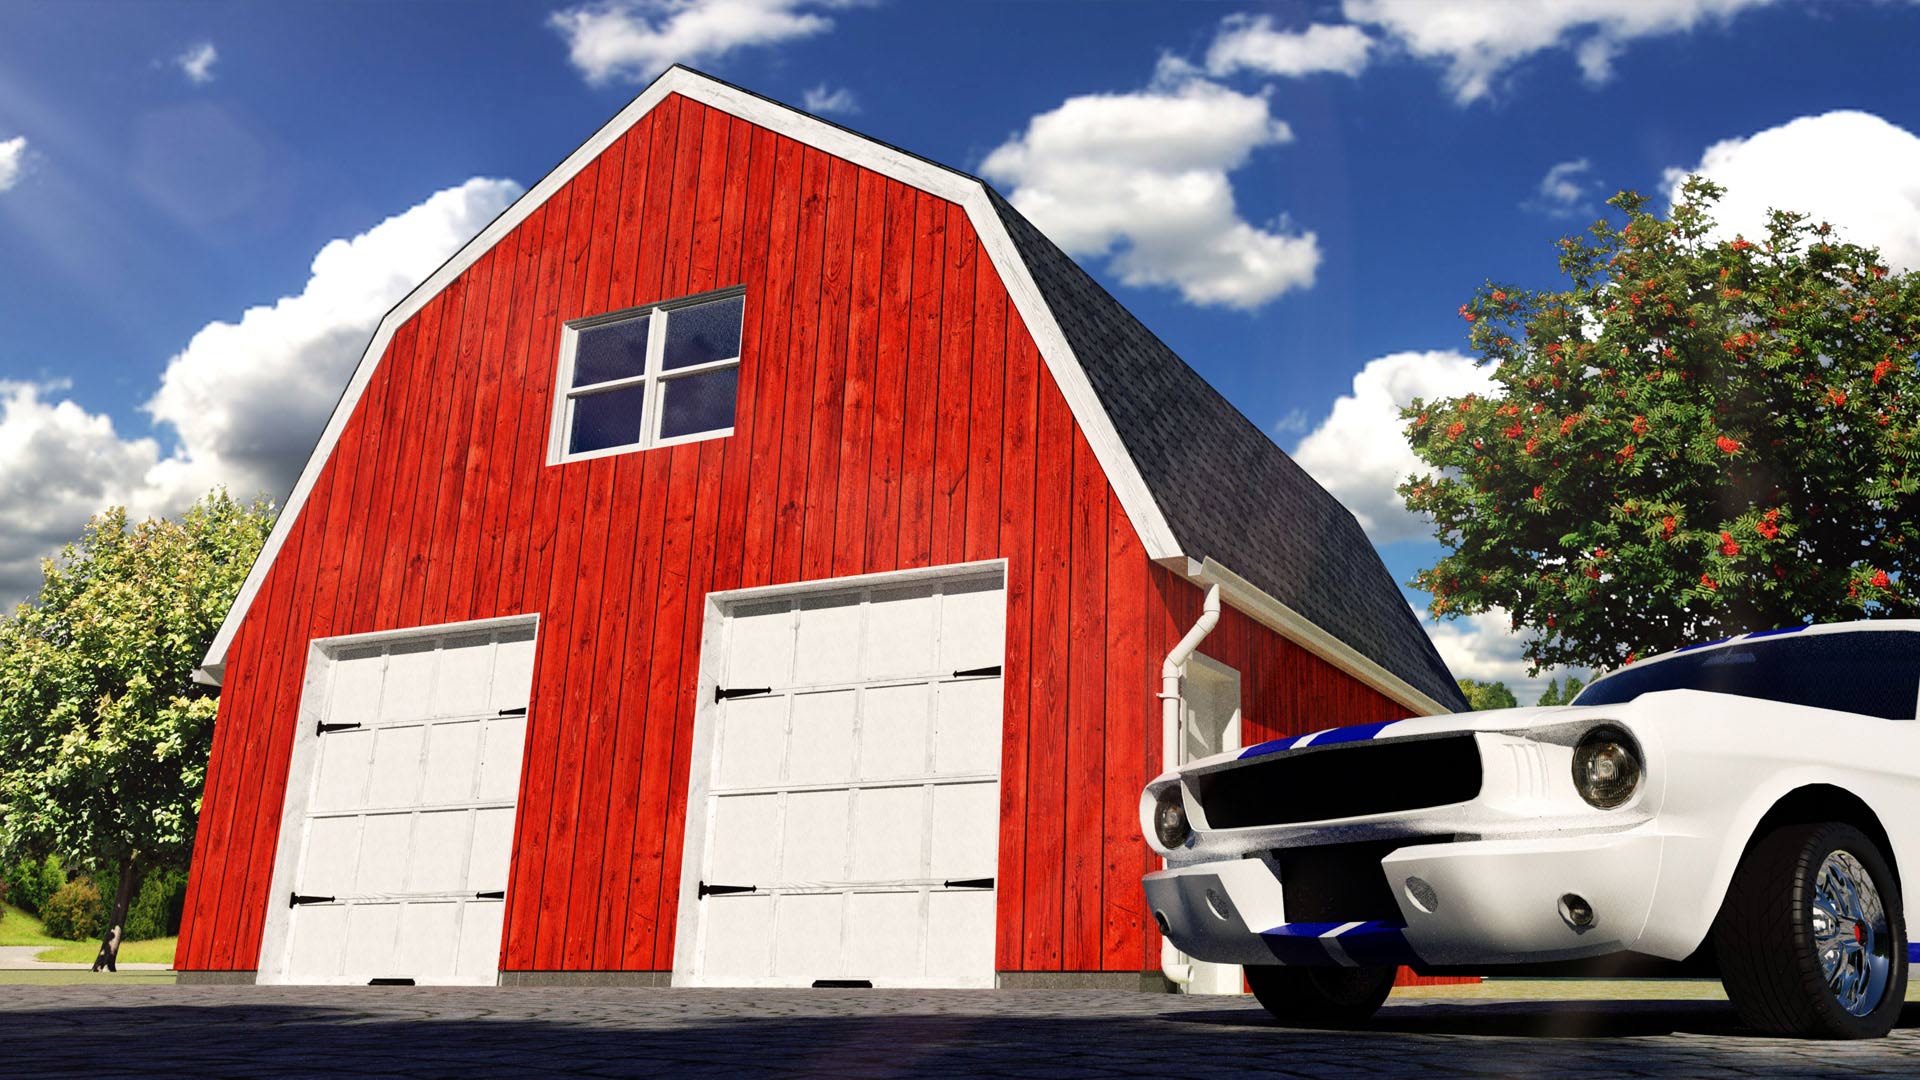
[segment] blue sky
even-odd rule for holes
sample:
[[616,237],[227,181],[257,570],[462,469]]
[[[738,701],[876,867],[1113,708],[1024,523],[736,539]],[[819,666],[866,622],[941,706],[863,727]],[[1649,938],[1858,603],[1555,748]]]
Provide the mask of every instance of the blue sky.
[[[987,176],[1362,517],[1404,580],[1437,551],[1389,500],[1398,452],[1391,401],[1473,385],[1456,308],[1483,279],[1550,284],[1554,238],[1584,225],[1619,187],[1665,192],[1672,170],[1706,169],[1733,187],[1727,216],[1740,222],[1773,202],[1826,215],[1907,267],[1920,261],[1920,103],[1909,74],[1920,5],[1901,2],[1353,0],[1343,3],[960,3],[656,0],[623,4],[15,3],[0,11],[0,540],[0,600],[32,588],[35,561],[110,501],[164,513],[213,483],[283,495],[379,314],[463,239],[589,135],[664,64],[677,59],[943,162]],[[1459,674],[1519,679],[1518,648],[1493,618],[1434,631]]]

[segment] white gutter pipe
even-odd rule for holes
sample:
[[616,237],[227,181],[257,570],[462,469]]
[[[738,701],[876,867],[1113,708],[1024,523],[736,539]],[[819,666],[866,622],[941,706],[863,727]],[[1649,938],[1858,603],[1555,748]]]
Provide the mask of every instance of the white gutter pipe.
[[[1182,699],[1182,674],[1185,664],[1218,623],[1221,613],[1220,585],[1214,584],[1206,592],[1200,617],[1166,657],[1162,667],[1162,689],[1158,696],[1162,707],[1162,773],[1177,769],[1179,757]],[[1183,990],[1192,983],[1194,966],[1163,936],[1161,954],[1162,972],[1168,980]]]

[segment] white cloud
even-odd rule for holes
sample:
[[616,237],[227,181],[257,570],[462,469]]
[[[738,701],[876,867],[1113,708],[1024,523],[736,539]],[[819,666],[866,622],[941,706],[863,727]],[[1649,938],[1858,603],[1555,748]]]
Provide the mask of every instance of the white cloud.
[[1254,309],[1291,289],[1311,286],[1321,256],[1315,234],[1295,231],[1284,220],[1263,228],[1240,218],[1228,177],[1257,149],[1292,141],[1289,127],[1271,116],[1265,95],[1242,94],[1203,79],[1180,75],[1182,64],[1162,65],[1163,78],[1141,92],[1081,95],[1031,119],[1025,131],[991,152],[980,167],[985,176],[1011,186],[1010,200],[1070,254],[1104,256],[1128,286],[1174,286],[1190,303]]
[[196,44],[180,54],[175,58],[174,63],[194,85],[204,85],[214,80],[213,67],[218,58],[217,49],[211,41]]
[[27,156],[28,140],[23,136],[17,136],[9,139],[0,140],[0,192],[7,191],[16,185],[23,174]]
[[1399,411],[1417,397],[1426,400],[1489,392],[1494,386],[1490,373],[1476,366],[1471,358],[1453,351],[1401,352],[1371,360],[1353,379],[1352,392],[1337,399],[1326,418],[1302,440],[1291,456],[1350,511],[1377,545],[1402,540],[1433,538],[1429,521],[1406,510],[1394,488],[1410,475],[1432,470],[1419,461],[1408,444]]
[[824,83],[808,89],[804,92],[803,107],[806,111],[818,114],[832,113],[855,114],[861,110],[853,92],[847,88],[830,88]]
[[477,178],[450,188],[350,239],[331,240],[314,258],[310,278],[300,293],[246,310],[236,322],[209,322],[170,361],[146,409],[158,430],[170,427],[178,442],[164,456],[158,439],[120,437],[110,417],[89,412],[72,400],[47,400],[66,387],[0,382],[0,543],[0,603],[9,604],[38,585],[38,560],[78,534],[88,517],[110,505],[126,505],[137,515],[177,512],[218,484],[244,499],[262,491],[281,498],[289,491],[381,316],[520,194],[511,181]]
[[[1441,657],[1455,677],[1483,682],[1503,682],[1513,691],[1519,704],[1529,706],[1536,703],[1550,680],[1558,679],[1563,683],[1569,674],[1591,682],[1592,673],[1585,669],[1559,669],[1542,671],[1538,676],[1528,676],[1529,663],[1523,655],[1529,632],[1512,630],[1510,613],[1498,608],[1480,614],[1460,616],[1440,622],[1426,621],[1425,626]],[[1416,615],[1424,620],[1427,614],[1416,606]]]
[[0,517],[0,613],[38,588],[40,559],[54,553],[60,544],[76,537],[89,517],[111,504],[141,503],[140,480],[159,458],[154,439],[122,439],[108,416],[89,413],[71,401],[48,402],[44,397],[64,387],[0,381],[0,505],[7,509]]
[[1300,408],[1291,408],[1273,424],[1271,430],[1277,435],[1297,435],[1306,433],[1310,425],[1310,421],[1306,413]]
[[1591,190],[1590,172],[1591,164],[1588,159],[1583,158],[1554,164],[1541,180],[1535,194],[1525,207],[1556,217],[1570,216],[1581,211],[1587,204]]
[[1920,137],[1872,114],[1854,111],[1837,111],[1797,119],[1744,138],[1729,139],[1710,146],[1691,170],[1668,170],[1669,198],[1674,198],[1688,171],[1703,174],[1729,190],[1714,212],[1724,236],[1764,237],[1769,209],[1796,211],[1833,223],[1845,240],[1878,246],[1893,265],[1903,269],[1920,269]]
[[301,293],[246,310],[237,322],[215,321],[200,329],[166,367],[158,391],[144,407],[157,423],[169,425],[179,434],[180,449],[155,470],[154,482],[190,496],[220,482],[241,496],[260,490],[283,495],[290,487],[381,316],[521,193],[511,181],[477,178],[442,192],[352,238],[331,240],[314,258],[309,279]]
[[1345,0],[1342,11],[1351,22],[1373,25],[1394,38],[1414,56],[1447,63],[1446,84],[1461,104],[1489,96],[1497,79],[1513,65],[1537,53],[1558,48],[1570,49],[1587,82],[1597,84],[1610,78],[1612,61],[1632,39],[1690,31],[1703,22],[1727,19],[1742,11],[1774,0],[1507,0],[1498,4],[1477,0]]
[[771,45],[824,33],[834,24],[821,10],[847,6],[848,0],[598,0],[552,13],[548,23],[567,40],[570,61],[594,84],[647,81],[676,62],[696,65],[715,60],[743,47]]
[[1298,77],[1327,71],[1355,77],[1366,67],[1373,41],[1364,30],[1356,26],[1315,24],[1300,32],[1275,30],[1271,16],[1235,14],[1224,19],[1206,57],[1204,66],[1217,77],[1245,70],[1273,76]]

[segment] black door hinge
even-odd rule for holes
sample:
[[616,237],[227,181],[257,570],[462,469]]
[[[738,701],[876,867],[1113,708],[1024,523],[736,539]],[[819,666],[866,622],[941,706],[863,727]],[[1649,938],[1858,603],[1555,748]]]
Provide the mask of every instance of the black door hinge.
[[290,895],[289,907],[293,907],[307,904],[326,903],[334,902],[336,898],[332,896],[302,895],[296,892]]
[[710,885],[701,881],[698,885],[698,898],[703,899],[710,895],[724,895],[731,894],[752,893],[757,891],[757,887],[750,885]]
[[716,703],[731,699],[770,693],[771,687],[749,688],[723,688],[716,686],[714,699]]
[[322,735],[334,732],[357,729],[361,728],[362,724],[356,722],[344,723],[331,723],[321,722],[316,725],[316,735]]
[[995,878],[989,877],[970,879],[952,879],[944,882],[944,887],[951,888],[968,888],[981,889],[994,888]]
[[1002,665],[992,665],[984,667],[962,670],[958,670],[953,673],[954,678],[997,676],[1002,674]]
[[477,892],[474,898],[484,900],[489,899],[500,900],[504,900],[504,890]]
[[505,708],[498,711],[497,715],[502,716],[525,716],[528,712],[528,706],[523,706],[514,708]]

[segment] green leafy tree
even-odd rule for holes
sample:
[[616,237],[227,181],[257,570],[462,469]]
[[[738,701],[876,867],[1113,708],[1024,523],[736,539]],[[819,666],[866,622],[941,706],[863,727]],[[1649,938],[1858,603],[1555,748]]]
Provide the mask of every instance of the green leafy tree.
[[1504,609],[1532,633],[1525,652],[1534,669],[1563,665],[1608,669],[1639,656],[1737,632],[1804,622],[1915,615],[1920,607],[1906,580],[1920,553],[1920,274],[1892,272],[1875,249],[1838,241],[1828,225],[1776,210],[1763,237],[1716,240],[1710,211],[1723,189],[1693,177],[1665,218],[1631,192],[1610,200],[1626,220],[1596,222],[1587,237],[1561,240],[1560,266],[1571,284],[1548,292],[1490,283],[1460,309],[1480,363],[1490,368],[1496,389],[1487,394],[1415,403],[1404,413],[1413,450],[1433,471],[1409,478],[1399,489],[1408,508],[1432,516],[1445,555],[1412,582],[1431,593],[1436,617]]
[[1457,683],[1474,711],[1516,707],[1518,703],[1516,698],[1509,687],[1500,681],[1480,682],[1469,679],[1458,679]]
[[274,514],[266,502],[243,506],[217,490],[174,521],[155,519],[130,526],[123,508],[95,516],[80,539],[44,564],[44,582],[37,598],[0,621],[0,857],[60,856],[71,865],[111,866],[119,871],[111,924],[124,924],[135,881],[150,870],[184,868],[194,833],[216,709],[215,692],[190,680],[267,534]]
[[1554,706],[1570,704],[1584,687],[1584,683],[1576,676],[1569,675],[1564,690],[1557,679],[1551,680],[1536,704],[1542,706]]

